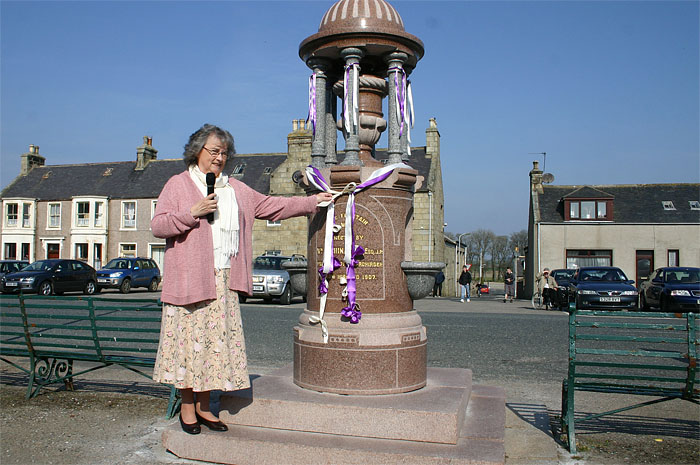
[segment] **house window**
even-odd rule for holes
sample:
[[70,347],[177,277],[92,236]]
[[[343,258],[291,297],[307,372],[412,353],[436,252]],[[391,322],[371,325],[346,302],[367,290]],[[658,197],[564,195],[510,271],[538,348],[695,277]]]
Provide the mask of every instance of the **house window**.
[[7,203],[6,223],[8,227],[16,227],[18,223],[17,224],[18,218],[18,203]]
[[136,229],[136,202],[132,201],[122,202],[122,228],[127,229]]
[[88,257],[88,244],[86,243],[79,243],[75,244],[75,258],[78,260],[87,261]]
[[151,218],[152,220],[155,215],[155,213],[157,204],[157,200],[152,200],[151,203]]
[[4,253],[4,258],[7,259],[16,259],[17,257],[17,247],[16,243],[7,243],[5,244]]
[[89,213],[90,207],[90,202],[77,202],[77,211],[76,226],[81,227],[89,227],[90,211]]
[[130,243],[123,243],[125,244],[120,244],[120,257],[136,257],[136,244]]
[[677,250],[668,250],[668,266],[671,267],[675,267],[679,266],[679,250],[675,249]]
[[612,266],[612,250],[566,250],[566,268],[573,268],[585,266]]
[[22,227],[25,228],[29,228],[31,227],[30,218],[30,211],[31,205],[27,203],[24,203],[23,206],[22,223]]
[[30,252],[31,244],[29,243],[22,243],[21,248],[21,259],[24,260],[29,260],[30,256]]
[[664,210],[676,210],[676,209],[672,201],[662,201],[662,205]]
[[48,206],[48,228],[60,228],[61,216],[61,203],[50,203]]
[[102,202],[96,202],[95,205],[94,226],[97,227],[102,227],[105,225],[103,224],[104,218],[104,203]]
[[270,227],[276,227],[281,226],[281,221],[275,221],[267,220],[267,226]]
[[567,202],[569,203],[568,213],[569,213],[567,220],[609,220],[610,216],[608,212],[608,201],[602,200],[572,200]]
[[272,168],[270,167],[265,167],[263,173],[263,174],[267,175],[271,174],[272,170]]
[[700,210],[700,201],[695,200],[691,200],[690,202],[689,200],[690,209],[693,210]]
[[238,174],[242,174],[244,170],[246,165],[245,163],[241,163],[241,164],[236,165],[232,173],[232,174],[236,175]]

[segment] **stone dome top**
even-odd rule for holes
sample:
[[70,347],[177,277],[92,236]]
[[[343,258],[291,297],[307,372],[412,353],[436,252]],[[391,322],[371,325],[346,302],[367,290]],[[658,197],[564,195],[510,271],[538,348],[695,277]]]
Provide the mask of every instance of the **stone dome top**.
[[323,15],[317,32],[302,41],[299,48],[299,57],[308,64],[308,60],[313,57],[329,59],[335,62],[343,63],[340,53],[343,48],[359,47],[365,52],[362,61],[364,68],[369,70],[368,61],[376,62],[377,66],[383,62],[383,57],[395,51],[409,55],[403,66],[409,70],[415,67],[417,61],[421,59],[424,53],[424,45],[419,38],[405,31],[403,20],[395,8],[385,0],[337,0]]
[[390,33],[405,32],[403,21],[394,7],[384,0],[339,0],[326,12],[321,21],[319,28],[319,32],[343,33],[352,32],[379,31]]

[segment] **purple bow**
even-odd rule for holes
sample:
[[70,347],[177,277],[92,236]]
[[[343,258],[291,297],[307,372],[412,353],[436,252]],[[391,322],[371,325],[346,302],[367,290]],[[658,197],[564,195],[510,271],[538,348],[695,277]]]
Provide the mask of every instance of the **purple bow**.
[[323,273],[323,267],[320,267],[318,271],[320,276],[320,280],[319,289],[320,294],[328,294],[328,288],[326,284],[326,277],[332,274],[334,270],[335,270],[341,266],[341,262],[334,256],[332,258],[332,269],[327,273]]

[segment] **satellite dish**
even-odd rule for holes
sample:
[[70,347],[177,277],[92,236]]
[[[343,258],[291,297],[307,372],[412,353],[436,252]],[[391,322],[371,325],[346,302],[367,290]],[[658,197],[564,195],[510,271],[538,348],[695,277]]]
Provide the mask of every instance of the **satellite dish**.
[[554,180],[554,175],[550,173],[544,173],[542,176],[542,183],[549,184],[553,182]]

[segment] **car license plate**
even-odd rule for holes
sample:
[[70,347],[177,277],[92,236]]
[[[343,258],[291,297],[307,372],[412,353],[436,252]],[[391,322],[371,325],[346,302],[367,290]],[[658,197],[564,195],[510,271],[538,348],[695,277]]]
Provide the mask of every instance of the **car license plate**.
[[108,282],[108,279],[105,279],[101,278],[103,279],[98,279],[99,284],[100,283],[104,283]]
[[254,285],[253,288],[254,291],[261,291],[263,290],[263,286],[259,285]]
[[15,282],[7,282],[5,285],[8,287],[15,287],[19,284]]
[[601,296],[600,299],[601,302],[619,302],[621,301],[620,297],[607,297]]

